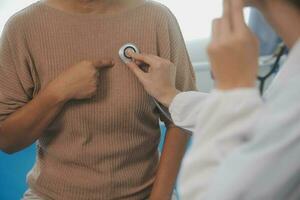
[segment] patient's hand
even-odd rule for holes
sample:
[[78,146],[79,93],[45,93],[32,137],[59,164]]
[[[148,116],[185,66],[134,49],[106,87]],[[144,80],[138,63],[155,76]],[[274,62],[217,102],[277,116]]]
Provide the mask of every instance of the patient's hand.
[[61,100],[67,101],[73,99],[85,99],[90,98],[95,95],[99,83],[98,78],[102,68],[112,67],[114,64],[112,60],[103,60],[95,62],[87,61],[83,61],[71,67],[65,71],[60,75],[53,81],[48,85],[48,89],[55,93]]

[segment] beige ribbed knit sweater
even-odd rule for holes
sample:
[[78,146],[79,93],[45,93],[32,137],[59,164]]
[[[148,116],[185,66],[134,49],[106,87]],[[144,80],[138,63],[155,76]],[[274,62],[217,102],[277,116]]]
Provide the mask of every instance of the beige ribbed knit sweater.
[[44,136],[37,142],[37,162],[28,176],[29,187],[44,199],[83,200],[99,200],[122,199],[139,200],[147,198],[151,191],[159,161],[158,152],[158,144],[160,139],[159,116],[154,104],[134,75],[128,69],[118,58],[118,49],[127,42],[137,43],[142,52],[153,54],[169,59],[176,64],[176,83],[179,90],[195,90],[195,82],[192,68],[179,27],[174,17],[166,7],[152,1],[148,1],[143,4],[131,10],[111,15],[99,15],[95,16],[66,13],[50,7],[41,2],[35,3],[13,16],[6,25],[0,43],[0,122],[4,121],[8,116],[27,103],[52,80],[56,78],[62,71],[82,60],[98,60],[102,58],[112,58],[117,62],[115,67],[101,73],[100,78],[101,83],[95,98],[88,100],[70,101],[51,125],[44,132]]

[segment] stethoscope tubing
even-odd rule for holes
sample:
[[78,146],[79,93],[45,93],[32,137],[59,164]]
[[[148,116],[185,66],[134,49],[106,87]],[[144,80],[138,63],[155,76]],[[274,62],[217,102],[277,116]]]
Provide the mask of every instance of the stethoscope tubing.
[[168,121],[175,125],[176,127],[180,129],[186,134],[187,134],[191,136],[193,135],[193,131],[192,133],[191,131],[178,126],[177,127],[173,120],[171,116],[170,112],[165,110],[167,108],[163,108],[163,106],[161,106],[161,105],[154,97],[153,100],[156,106],[162,114],[166,117]]
[[[124,44],[119,50],[119,56],[121,60],[125,63],[131,62],[133,60],[126,55],[126,50],[128,49],[132,49],[134,52],[139,53],[140,53],[140,51],[138,47],[133,43],[126,43],[128,44]],[[163,108],[163,107],[153,96],[152,98],[154,103],[160,112],[165,116],[167,120],[183,131],[185,133],[189,135],[192,135],[192,132],[186,129],[176,126],[173,121],[170,112],[166,109],[168,108]],[[143,68],[141,65],[141,69],[144,70]]]

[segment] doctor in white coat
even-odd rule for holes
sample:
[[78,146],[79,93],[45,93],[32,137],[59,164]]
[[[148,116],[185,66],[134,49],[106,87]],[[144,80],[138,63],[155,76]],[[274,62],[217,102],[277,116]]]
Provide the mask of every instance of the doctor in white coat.
[[[143,72],[134,62],[127,65],[135,74],[149,94],[153,96],[168,108],[176,125],[195,132],[192,146],[184,162],[180,180],[180,190],[183,200],[279,200],[300,199],[300,0],[224,0],[224,12],[222,18],[215,20],[213,24],[212,40],[208,48],[213,74],[215,78],[215,90],[208,94],[197,92],[186,92],[182,93],[176,90],[172,74],[175,66],[168,61],[152,55],[130,53],[134,59],[150,64],[150,68],[148,73]],[[288,59],[264,97],[261,97],[255,85],[258,68],[259,45],[257,39],[246,25],[243,14],[243,7],[247,5],[255,6],[263,13],[275,30],[279,33],[290,50]]]

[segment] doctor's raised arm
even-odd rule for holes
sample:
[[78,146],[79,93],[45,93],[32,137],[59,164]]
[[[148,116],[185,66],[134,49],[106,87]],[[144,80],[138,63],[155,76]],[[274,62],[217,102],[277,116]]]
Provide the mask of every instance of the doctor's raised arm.
[[[215,81],[215,89],[209,95],[198,92],[181,92],[176,89],[172,73],[174,66],[170,61],[151,55],[130,53],[133,59],[149,64],[149,72],[144,72],[133,61],[127,65],[138,78],[148,93],[164,105],[168,107],[175,125],[190,130],[194,133],[193,144],[184,161],[179,185],[183,199],[220,199],[225,200],[242,199],[299,199],[299,186],[293,178],[300,169],[300,164],[295,157],[300,151],[300,138],[299,134],[300,114],[300,93],[298,88],[300,83],[300,50],[299,1],[291,0],[224,0],[222,17],[214,20],[212,27],[212,39],[208,48],[208,52]],[[244,19],[243,8],[247,5],[254,6],[264,14],[282,37],[285,43],[291,51],[285,64],[280,71],[268,92],[268,97],[261,97],[256,86],[256,79],[258,71],[259,45],[258,40],[248,27]],[[285,15],[278,17],[278,13],[285,13]]]
[[[258,65],[259,47],[258,40],[246,25],[243,14],[243,9],[244,3],[240,0],[224,0],[224,10],[222,18],[215,19],[212,26],[212,39],[208,48],[208,52],[212,66],[212,70],[214,77],[216,90],[211,94],[217,94],[220,92],[233,90],[239,88],[254,89]],[[142,71],[138,65],[134,62],[128,63],[128,67],[133,71],[143,85],[147,92],[165,106],[169,108],[174,123],[178,126],[195,132],[196,125],[199,124],[198,116],[206,110],[208,98],[208,94],[200,92],[182,92],[178,90],[175,85],[174,74],[174,64],[167,60],[153,55],[141,54],[130,52],[130,56],[134,59],[148,64],[150,69],[146,72]]]

